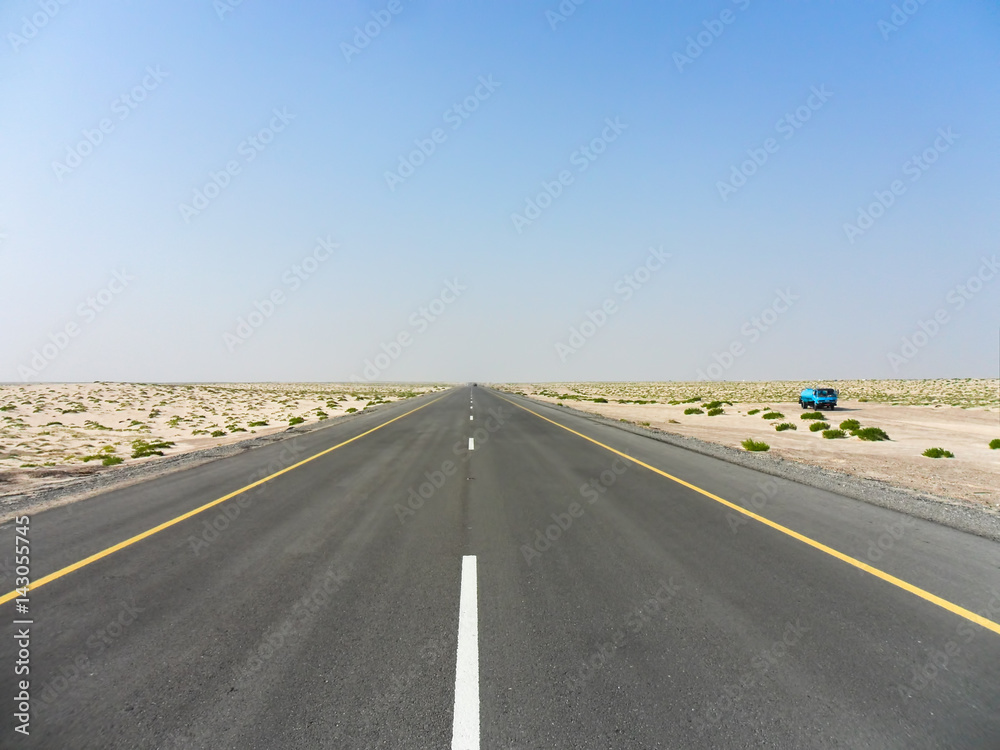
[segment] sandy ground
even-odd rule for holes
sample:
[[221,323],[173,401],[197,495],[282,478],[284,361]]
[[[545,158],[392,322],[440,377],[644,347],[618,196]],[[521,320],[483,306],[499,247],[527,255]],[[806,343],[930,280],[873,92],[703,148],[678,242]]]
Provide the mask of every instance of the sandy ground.
[[[995,405],[977,407],[900,405],[901,396],[890,396],[896,404],[842,400],[834,412],[823,412],[832,429],[846,419],[856,419],[864,426],[880,427],[890,436],[890,441],[868,442],[849,436],[843,439],[825,439],[820,432],[809,432],[810,420],[800,419],[803,412],[796,401],[752,401],[723,406],[725,413],[710,417],[705,414],[684,415],[685,408],[702,407],[701,403],[675,404],[619,404],[567,399],[562,402],[574,408],[736,448],[748,437],[770,444],[770,454],[940,496],[1000,507],[1000,450],[990,450],[989,442],[1000,437],[1000,413]],[[558,403],[561,399],[538,393],[573,392],[563,384],[556,386],[506,386],[549,403]],[[954,459],[932,459],[921,455],[925,449],[938,446],[954,453]],[[771,407],[785,415],[783,419],[763,420],[762,413],[748,415],[749,410]],[[579,390],[600,398],[601,389],[592,383]],[[773,427],[782,422],[794,423],[798,429],[778,432]],[[718,394],[701,384],[702,395],[721,400]],[[996,381],[992,381],[992,392],[996,395]]]
[[95,383],[91,384],[33,384],[0,386],[0,498],[52,485],[99,471],[115,471],[113,466],[103,467],[105,455],[122,459],[120,466],[158,460],[159,456],[132,458],[136,440],[174,442],[173,446],[161,449],[166,457],[288,429],[293,419],[314,422],[443,387],[424,385],[288,384],[196,384],[186,385]]

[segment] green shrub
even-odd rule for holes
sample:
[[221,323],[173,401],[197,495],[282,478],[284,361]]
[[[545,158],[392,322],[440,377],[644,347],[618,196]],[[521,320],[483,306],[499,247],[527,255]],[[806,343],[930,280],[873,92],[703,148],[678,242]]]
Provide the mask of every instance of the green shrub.
[[715,407],[707,410],[707,416],[715,416],[724,413],[724,409],[720,407]]
[[594,398],[593,401],[595,403],[608,403],[608,399],[601,397],[597,397],[599,398]]
[[96,422],[92,420],[86,420],[84,423],[84,429],[90,429],[110,431],[111,429]]
[[702,401],[702,397],[700,396],[694,396],[694,397],[681,401],[681,403],[694,403]]
[[358,411],[357,408],[353,407],[347,408],[345,413],[354,413]]
[[265,420],[258,421],[252,421],[248,423],[248,427],[257,427],[268,426],[268,422]]
[[702,409],[695,407],[689,407],[684,410],[684,414],[687,415],[700,414],[704,413]]
[[304,418],[300,416],[294,416],[289,421],[289,425],[292,426],[306,422]]
[[865,397],[862,397],[857,400],[860,402],[868,402],[869,400],[869,399]]
[[763,414],[761,418],[770,420],[774,419],[781,419],[785,417],[782,413],[775,411],[770,411]]
[[933,458],[953,458],[954,454],[947,450],[940,448],[929,448],[923,452],[922,456]]
[[841,429],[850,431],[851,430],[856,430],[860,429],[860,422],[855,419],[848,419],[841,422],[839,426]]
[[715,409],[721,407],[724,402],[716,400],[708,403],[701,404],[703,405],[701,406],[709,410]]
[[800,417],[801,419],[806,420],[816,419],[817,420],[825,420],[826,416],[820,412],[815,411],[813,412],[809,412],[803,413]]
[[792,423],[785,422],[774,425],[776,431],[797,430],[797,426]]
[[845,431],[838,429],[827,429],[822,432],[823,437],[827,439],[838,439],[847,437]]
[[644,422],[640,422],[641,427],[642,426],[648,427],[652,424],[651,423],[647,421],[642,421]]
[[117,465],[123,463],[124,459],[117,456],[105,455],[102,459],[102,464],[105,466],[110,466]]
[[748,415],[756,415],[756,414],[761,412],[761,409],[756,409],[756,408],[747,412]]
[[156,441],[148,442],[143,439],[137,439],[132,441],[132,458],[140,458],[155,455],[163,456],[163,449],[169,448],[174,446],[174,442],[164,441]]
[[815,432],[831,428],[829,424],[825,422],[814,422],[809,425],[810,431]]
[[746,451],[767,451],[770,447],[767,443],[758,441],[749,438],[741,442]]
[[227,433],[225,431],[216,429],[218,430],[211,431],[211,437],[221,437],[226,435]]
[[876,427],[867,427],[863,428],[852,430],[852,435],[856,436],[860,439],[866,441],[886,441],[890,439],[888,435],[880,428]]
[[1000,449],[1000,438],[996,439],[992,439],[988,446],[992,449]]

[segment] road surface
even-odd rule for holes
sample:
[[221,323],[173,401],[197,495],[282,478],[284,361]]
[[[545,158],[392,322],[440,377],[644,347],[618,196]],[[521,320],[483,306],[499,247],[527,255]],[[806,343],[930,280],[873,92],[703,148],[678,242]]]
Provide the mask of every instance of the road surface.
[[[462,387],[400,403],[271,445],[31,516],[28,526],[32,587],[25,615],[15,611],[15,523],[0,527],[1,618],[8,635],[0,641],[0,747],[7,748],[813,748],[1000,748],[1000,547],[993,542],[673,447],[548,406],[480,387]],[[29,662],[30,723],[17,718],[16,662]]]

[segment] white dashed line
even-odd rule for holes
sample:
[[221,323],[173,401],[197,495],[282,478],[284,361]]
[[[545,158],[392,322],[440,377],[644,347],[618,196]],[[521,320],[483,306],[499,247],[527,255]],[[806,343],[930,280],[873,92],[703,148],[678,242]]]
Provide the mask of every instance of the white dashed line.
[[480,750],[480,706],[479,683],[478,642],[477,563],[476,556],[463,556],[462,567],[456,671],[452,750]]
[[474,450],[474,438],[470,436],[469,440],[468,449],[470,450]]
[[470,421],[473,421],[473,415],[470,415]]

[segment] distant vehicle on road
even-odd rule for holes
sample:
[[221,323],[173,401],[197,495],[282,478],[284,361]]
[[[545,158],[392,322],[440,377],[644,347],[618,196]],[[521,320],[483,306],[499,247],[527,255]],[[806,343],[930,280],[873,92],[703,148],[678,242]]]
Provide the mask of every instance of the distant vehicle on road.
[[809,408],[814,409],[828,409],[832,410],[836,408],[838,397],[838,393],[835,389],[829,388],[807,388],[800,392],[799,403],[801,408],[805,409]]

